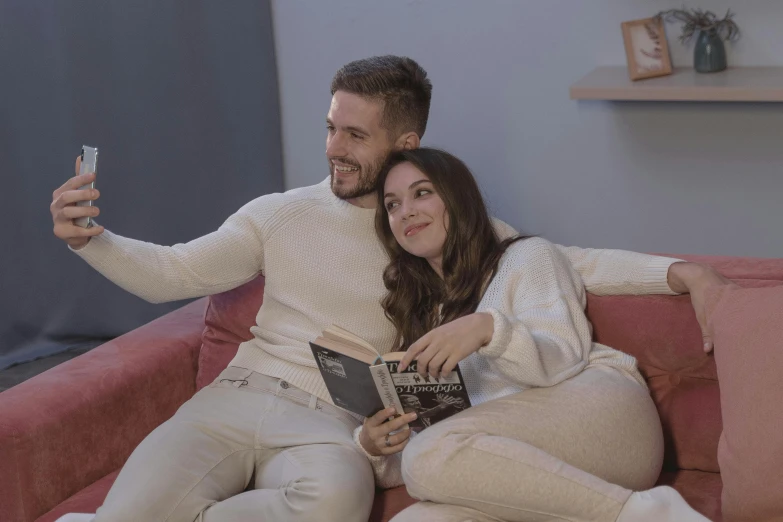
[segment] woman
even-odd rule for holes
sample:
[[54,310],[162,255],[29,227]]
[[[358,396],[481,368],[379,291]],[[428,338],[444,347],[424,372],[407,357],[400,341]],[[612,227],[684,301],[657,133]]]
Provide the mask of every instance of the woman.
[[582,281],[552,243],[540,238],[498,239],[472,174],[460,160],[442,151],[425,148],[394,153],[380,176],[376,229],[392,260],[383,274],[388,293],[382,305],[397,328],[399,345],[408,352],[401,366],[417,361],[419,373],[439,377],[460,365],[473,406],[429,428],[411,440],[409,430],[400,429],[411,419],[407,415],[389,421],[390,410],[368,419],[355,438],[371,459],[379,480],[388,484],[399,471],[411,495],[424,501],[404,510],[394,522],[413,520],[441,521],[471,520],[669,522],[705,521],[671,487],[652,488],[662,467],[663,443],[658,414],[633,357],[591,341],[591,326],[584,312],[586,297]]

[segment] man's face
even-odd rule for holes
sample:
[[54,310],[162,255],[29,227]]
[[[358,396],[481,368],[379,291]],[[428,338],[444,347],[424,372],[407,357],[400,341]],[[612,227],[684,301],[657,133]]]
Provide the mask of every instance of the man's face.
[[358,198],[372,193],[375,189],[375,183],[380,170],[393,147],[393,142],[381,125],[383,103],[378,101],[369,100],[357,95],[338,90],[333,96],[327,119],[326,153],[329,164],[332,191],[338,198],[345,199]]

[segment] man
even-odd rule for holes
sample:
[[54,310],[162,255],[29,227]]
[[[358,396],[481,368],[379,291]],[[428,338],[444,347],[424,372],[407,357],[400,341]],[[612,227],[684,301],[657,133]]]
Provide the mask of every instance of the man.
[[[133,452],[94,518],[95,522],[146,521],[367,521],[374,497],[373,472],[366,457],[353,442],[353,434],[362,421],[333,406],[307,343],[333,322],[358,333],[383,352],[391,350],[395,332],[381,310],[380,299],[385,291],[381,276],[387,260],[374,232],[374,180],[391,150],[417,148],[426,129],[432,86],[424,70],[411,59],[385,55],[349,63],[337,72],[330,87],[333,95],[327,118],[326,152],[330,176],[317,185],[259,197],[241,208],[216,231],[185,244],[165,247],[121,237],[98,226],[85,230],[73,224],[74,218],[99,215],[97,207],[76,207],[78,201],[99,198],[96,190],[77,190],[92,179],[92,175],[74,177],[54,192],[51,208],[55,235],[102,274],[127,290],[154,303],[214,294],[237,287],[263,273],[266,277],[265,296],[251,340],[240,345],[237,356],[213,384],[200,391],[169,420],[151,433]],[[610,294],[616,281],[647,281],[640,290],[656,293],[696,289],[715,278],[697,266],[639,254],[632,255],[624,273],[602,273],[602,256],[611,256],[613,251],[564,249],[591,290]]]

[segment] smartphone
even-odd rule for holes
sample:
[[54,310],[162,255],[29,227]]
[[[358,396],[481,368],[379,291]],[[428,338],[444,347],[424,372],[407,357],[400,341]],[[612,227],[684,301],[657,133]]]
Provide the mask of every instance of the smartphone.
[[[87,146],[82,146],[81,157],[81,164],[79,173],[80,175],[92,172],[97,173],[98,148]],[[93,219],[89,216],[74,219],[74,223],[78,226],[85,228],[93,227]],[[90,207],[94,204],[92,200],[78,202],[76,206],[86,206]],[[79,190],[92,189],[95,187],[95,181],[78,188]]]

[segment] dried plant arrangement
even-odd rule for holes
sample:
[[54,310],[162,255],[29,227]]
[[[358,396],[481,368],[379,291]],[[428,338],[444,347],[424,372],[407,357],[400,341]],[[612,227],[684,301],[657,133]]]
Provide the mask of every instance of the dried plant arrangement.
[[733,18],[736,15],[729,9],[723,19],[718,19],[717,15],[711,11],[696,8],[690,9],[682,9],[673,9],[659,12],[656,16],[670,23],[678,22],[682,23],[682,33],[678,39],[684,44],[687,44],[694,35],[699,31],[709,32],[713,31],[719,35],[723,41],[734,41],[739,38],[740,34],[739,28]]

